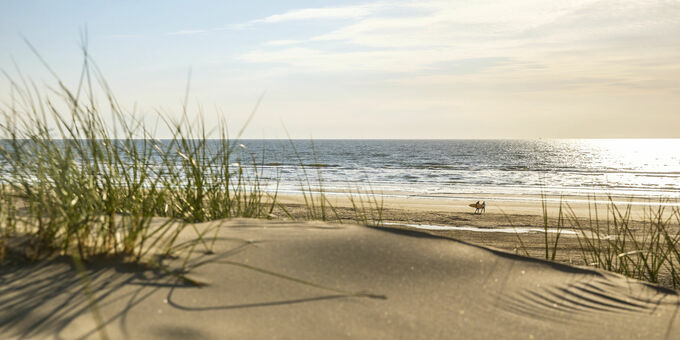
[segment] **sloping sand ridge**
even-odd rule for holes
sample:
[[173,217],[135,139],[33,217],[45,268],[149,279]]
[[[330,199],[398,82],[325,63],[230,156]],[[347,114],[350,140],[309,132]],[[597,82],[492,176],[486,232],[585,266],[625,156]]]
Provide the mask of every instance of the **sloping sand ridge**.
[[[89,295],[84,293],[82,280],[67,260],[59,260],[27,266],[0,267],[0,332],[3,338],[98,338],[96,315],[89,306],[93,300],[108,338],[210,339],[233,338],[507,338],[525,339],[624,338],[673,339],[680,336],[680,300],[674,292],[614,274],[535,260],[414,231],[318,223],[277,222],[253,220],[230,220],[195,225],[199,229],[219,227],[213,253],[206,253],[199,244],[189,263],[189,276],[205,285],[196,287],[162,271],[145,270],[139,266],[124,264],[100,264],[87,270]],[[181,266],[183,258],[164,261],[171,269]],[[195,237],[191,227],[186,229],[185,239]]]

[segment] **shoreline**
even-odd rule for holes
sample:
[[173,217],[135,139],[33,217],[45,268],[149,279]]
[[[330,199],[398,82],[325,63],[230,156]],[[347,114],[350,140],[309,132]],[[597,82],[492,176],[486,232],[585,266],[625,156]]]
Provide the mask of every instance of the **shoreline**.
[[[669,211],[680,206],[680,202],[670,199],[662,198],[655,200],[648,198],[639,198],[605,197],[600,196],[589,198],[580,196],[526,195],[519,197],[515,195],[462,194],[454,198],[434,195],[426,197],[420,196],[385,195],[360,193],[352,193],[355,199],[361,199],[365,202],[377,200],[387,210],[402,210],[420,213],[422,212],[473,213],[475,209],[468,206],[478,201],[486,203],[486,215],[522,215],[543,216],[543,201],[548,211],[548,215],[555,215],[561,207],[580,219],[594,217],[596,209],[600,217],[607,213],[612,204],[623,210],[630,206],[632,220],[644,220],[651,210],[655,210],[661,207]],[[346,208],[351,206],[350,193],[323,193],[333,206]],[[284,204],[299,204],[304,202],[302,193],[278,193],[277,201]],[[316,199],[320,196],[320,192],[314,192],[310,195]],[[401,217],[396,221],[410,221]]]
[[[359,187],[357,183],[345,182],[341,184],[330,185],[324,181],[320,187],[317,181],[311,181],[311,184],[301,183],[279,185],[278,192],[283,195],[299,195],[310,190],[315,193],[323,192],[329,196],[341,196],[359,192],[386,198],[401,199],[409,198],[422,199],[432,199],[452,201],[467,200],[477,198],[500,201],[540,202],[544,198],[550,201],[560,201],[577,203],[592,202],[595,198],[598,203],[609,203],[609,199],[618,204],[626,204],[632,201],[633,205],[655,205],[659,203],[670,206],[680,206],[680,191],[674,190],[619,190],[609,191],[594,189],[552,188],[530,187],[491,187],[481,186],[474,190],[466,190],[446,192],[441,192],[439,187],[422,192],[409,187],[397,188],[392,188],[398,184],[388,185],[384,188],[371,184],[367,187]],[[266,185],[266,191],[272,193],[276,190],[277,185]],[[426,187],[429,183],[423,183]]]

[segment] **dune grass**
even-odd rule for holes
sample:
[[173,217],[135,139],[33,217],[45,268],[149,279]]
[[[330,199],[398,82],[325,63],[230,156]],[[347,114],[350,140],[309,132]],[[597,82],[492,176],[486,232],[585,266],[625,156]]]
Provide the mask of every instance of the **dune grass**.
[[[171,253],[179,232],[193,223],[233,217],[270,218],[275,207],[287,211],[277,200],[278,180],[274,193],[265,189],[271,180],[261,177],[265,156],[252,154],[238,139],[244,128],[231,140],[225,121],[208,130],[202,119],[190,120],[186,98],[179,120],[157,112],[154,118],[172,132],[171,139],[157,140],[145,120],[123,110],[101,73],[84,48],[84,60],[78,85],[71,89],[44,63],[57,85],[42,92],[17,69],[17,77],[5,75],[11,86],[12,101],[0,110],[0,160],[4,166],[0,172],[0,262],[4,258],[8,239],[19,234],[31,235],[31,240],[25,251],[29,258],[36,259],[55,252],[76,256],[84,261],[99,256],[122,256],[139,261],[154,249]],[[304,220],[342,221],[323,190],[323,180],[318,166],[316,188],[298,154],[301,172],[299,178],[307,212]],[[372,212],[376,205],[362,203],[370,196],[358,195],[353,200],[356,220],[360,223],[381,224],[381,214]],[[166,217],[162,225],[152,223],[156,217]],[[205,243],[204,235],[197,235],[200,242]]]
[[[667,205],[668,200],[660,200],[659,204],[647,206],[641,219],[634,220],[632,214],[632,202],[624,204],[614,202],[613,197],[607,197],[607,204],[598,204],[598,197],[589,197],[588,204],[589,217],[585,219],[579,218],[569,204],[560,202],[556,218],[550,218],[545,197],[543,201],[543,219],[546,230],[544,239],[545,259],[555,261],[559,252],[566,250],[560,246],[560,233],[550,237],[547,232],[548,227],[560,230],[567,228],[575,230],[581,259],[580,264],[615,272],[633,278],[675,288],[680,288],[680,210],[677,205]],[[520,234],[516,234],[524,254],[529,255]]]

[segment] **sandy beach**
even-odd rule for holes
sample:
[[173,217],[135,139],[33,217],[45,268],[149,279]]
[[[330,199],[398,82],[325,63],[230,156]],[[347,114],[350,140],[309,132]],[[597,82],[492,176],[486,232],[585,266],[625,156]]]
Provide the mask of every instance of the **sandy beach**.
[[0,340],[9,339],[608,339],[680,339],[680,32],[680,2],[676,1],[272,1],[23,1],[0,1],[0,253]]
[[[606,214],[608,205],[613,202],[621,209],[631,205],[631,214],[634,220],[644,219],[649,207],[656,208],[660,205],[669,206],[678,206],[678,202],[674,200],[633,198],[629,197],[614,197],[600,196],[596,197],[570,196],[513,195],[503,194],[460,194],[452,197],[432,195],[428,197],[386,193],[380,196],[375,196],[378,201],[382,201],[385,208],[395,212],[399,210],[407,212],[414,221],[418,218],[425,218],[418,213],[426,212],[430,215],[438,212],[460,214],[464,215],[474,213],[474,208],[470,208],[469,204],[483,201],[487,203],[485,216],[507,215],[512,217],[530,215],[542,216],[542,202],[546,203],[549,215],[556,215],[561,204],[564,209],[570,209],[578,218],[587,218],[592,214],[594,218],[596,204],[600,215]],[[326,194],[330,202],[337,207],[351,207],[347,194],[332,194]],[[279,194],[277,201],[284,203],[303,203],[302,195],[284,194]],[[369,196],[372,201],[374,196],[370,195],[362,195],[364,203],[368,203]],[[396,219],[402,221],[410,220],[399,215]]]
[[[673,339],[680,333],[680,300],[676,292],[607,272],[541,261],[417,231],[310,222],[306,223],[237,219],[198,224],[181,234],[180,244],[196,238],[196,231],[214,235],[216,241],[209,251],[202,244],[194,248],[186,269],[191,282],[163,271],[112,261],[90,265],[83,276],[71,266],[70,259],[58,258],[35,264],[2,267],[0,277],[0,330],[4,338],[88,339],[101,337],[138,339],[303,338],[428,338],[583,339],[600,338],[623,339]],[[157,260],[170,270],[180,268],[184,259],[180,257]]]
[[[649,225],[649,216],[663,206],[664,218],[668,219],[672,214],[675,201],[634,199],[623,197],[604,197],[590,198],[563,196],[534,196],[469,195],[451,199],[433,196],[428,198],[414,197],[382,197],[383,212],[382,216],[384,225],[393,228],[417,229],[434,235],[451,238],[523,255],[529,253],[532,257],[545,258],[545,225],[542,203],[546,203],[550,238],[554,238],[557,232],[558,218],[561,204],[567,222],[561,231],[555,260],[567,264],[586,265],[577,236],[583,236],[582,230],[598,222],[604,230],[607,223],[613,224],[611,201],[625,216],[626,210],[630,206],[630,226],[632,230],[641,231],[645,225]],[[329,195],[329,199],[342,219],[350,221],[354,215],[350,208],[352,203],[344,195]],[[290,207],[292,213],[301,216],[303,208],[301,195],[282,195],[277,199]],[[476,214],[469,204],[477,201],[486,201],[486,213]],[[669,224],[675,231],[679,229],[677,217],[669,219]],[[370,206],[368,199],[363,199],[366,206]]]

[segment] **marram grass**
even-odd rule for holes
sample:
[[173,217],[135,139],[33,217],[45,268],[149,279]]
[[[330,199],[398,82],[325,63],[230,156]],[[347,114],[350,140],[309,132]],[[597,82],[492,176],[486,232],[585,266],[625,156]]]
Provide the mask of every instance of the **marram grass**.
[[[19,73],[17,81],[8,76],[13,100],[0,110],[0,160],[2,164],[0,179],[0,262],[5,254],[7,240],[19,234],[31,235],[25,253],[35,259],[47,253],[61,252],[86,261],[96,256],[117,255],[139,261],[153,249],[162,249],[170,254],[179,233],[191,223],[234,217],[271,218],[274,208],[285,210],[277,201],[277,192],[266,191],[260,165],[265,158],[239,149],[238,138],[231,140],[225,123],[208,131],[202,120],[191,121],[184,104],[180,120],[174,120],[158,113],[156,118],[172,133],[171,138],[161,141],[155,139],[149,126],[121,108],[99,71],[86,54],[78,87],[70,89],[55,75],[56,89],[48,89],[51,95],[45,95]],[[314,190],[304,168],[300,183],[306,205],[306,219],[339,220],[323,190]],[[357,222],[379,224],[382,219],[369,207],[355,208]],[[155,217],[166,217],[163,225],[152,224]]]
[[[598,204],[597,197],[591,197],[588,203],[589,216],[584,219],[579,217],[568,204],[560,203],[556,219],[550,219],[545,198],[543,200],[543,221],[546,229],[556,228],[559,232],[553,237],[546,230],[544,241],[545,259],[555,261],[559,252],[567,250],[560,245],[560,231],[569,228],[577,232],[576,236],[580,261],[575,263],[615,272],[633,278],[659,284],[677,289],[680,285],[680,208],[676,205],[666,205],[670,202],[664,199],[657,204],[646,207],[642,217],[634,220],[632,214],[632,203],[623,204],[617,203],[609,196],[607,204]],[[520,248],[526,256],[530,256],[525,243],[517,233]]]

